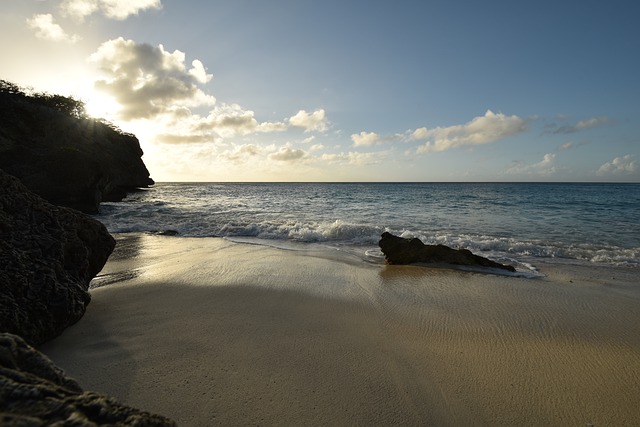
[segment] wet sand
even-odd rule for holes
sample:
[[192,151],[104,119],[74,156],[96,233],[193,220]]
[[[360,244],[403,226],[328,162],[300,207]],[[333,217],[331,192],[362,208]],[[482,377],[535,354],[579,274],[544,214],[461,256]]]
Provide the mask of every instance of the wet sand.
[[94,284],[93,299],[83,320],[40,349],[87,389],[107,393],[131,405],[174,418],[181,425],[638,425],[640,418],[640,286],[637,269],[583,266],[538,265],[546,277],[531,279],[410,266],[371,265],[342,252],[299,252],[231,242],[221,239],[195,239],[137,235],[119,236],[118,248]]

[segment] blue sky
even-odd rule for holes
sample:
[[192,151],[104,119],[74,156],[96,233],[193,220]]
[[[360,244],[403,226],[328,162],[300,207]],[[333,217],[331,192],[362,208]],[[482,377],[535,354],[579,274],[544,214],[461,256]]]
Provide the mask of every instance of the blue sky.
[[88,111],[138,135],[145,153],[144,160],[156,181],[640,181],[640,48],[639,3],[632,1],[395,1],[230,0],[226,1],[128,0],[3,0],[0,16],[0,46],[6,58],[0,62],[0,78],[40,90],[75,96],[87,102]]

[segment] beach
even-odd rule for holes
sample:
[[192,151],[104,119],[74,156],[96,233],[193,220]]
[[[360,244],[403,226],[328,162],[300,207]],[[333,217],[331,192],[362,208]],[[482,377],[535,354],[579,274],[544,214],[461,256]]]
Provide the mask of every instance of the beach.
[[640,416],[640,286],[637,269],[594,264],[574,265],[548,262],[537,266],[542,277],[530,278],[414,266],[387,266],[368,262],[341,250],[292,250],[231,241],[221,238],[186,238],[135,233],[117,235],[118,247],[93,283],[92,300],[83,319],[40,349],[86,389],[106,393],[132,406],[173,418],[181,425],[637,425]]

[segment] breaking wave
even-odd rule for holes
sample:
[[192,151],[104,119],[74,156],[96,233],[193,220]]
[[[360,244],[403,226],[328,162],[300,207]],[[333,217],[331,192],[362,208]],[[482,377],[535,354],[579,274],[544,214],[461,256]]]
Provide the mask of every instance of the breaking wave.
[[[506,189],[498,185],[453,184],[449,186],[408,184],[160,184],[153,189],[137,193],[119,203],[104,203],[98,218],[113,233],[142,232],[165,232],[186,237],[203,237],[250,238],[267,241],[282,241],[356,247],[373,254],[381,234],[386,231],[404,237],[417,237],[427,244],[442,244],[455,248],[465,248],[497,260],[521,260],[525,258],[553,258],[632,266],[640,266],[640,232],[633,204],[607,204],[607,211],[595,212],[593,200],[569,203],[577,189],[584,191],[582,187],[541,187],[531,184]],[[548,197],[549,190],[559,192],[557,204],[551,204]],[[625,198],[629,201],[629,194],[637,194],[640,187],[625,187]],[[595,193],[599,198],[612,193],[600,191]],[[525,193],[526,197],[517,198],[516,190]],[[636,196],[636,204],[640,206],[640,196]]]

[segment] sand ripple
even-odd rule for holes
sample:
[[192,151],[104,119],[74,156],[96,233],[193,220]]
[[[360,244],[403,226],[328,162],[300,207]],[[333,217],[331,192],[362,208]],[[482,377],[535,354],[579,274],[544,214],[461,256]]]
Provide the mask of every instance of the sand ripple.
[[93,300],[84,319],[42,350],[87,388],[109,393],[132,405],[176,418],[183,425],[588,425],[635,425],[640,418],[640,294],[632,272],[561,266],[547,266],[544,279],[528,279],[422,268],[372,265],[346,257],[289,251],[212,239],[178,239],[144,236],[135,244],[122,245],[130,254],[111,260],[103,274],[113,278],[124,271],[137,271],[136,275],[122,275],[120,282],[94,290]]

